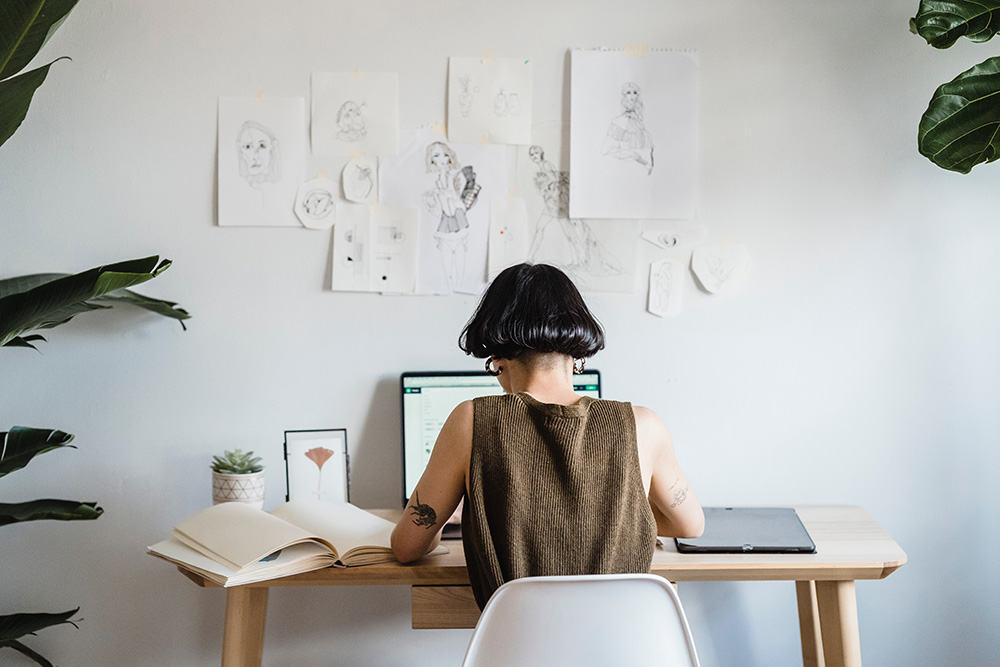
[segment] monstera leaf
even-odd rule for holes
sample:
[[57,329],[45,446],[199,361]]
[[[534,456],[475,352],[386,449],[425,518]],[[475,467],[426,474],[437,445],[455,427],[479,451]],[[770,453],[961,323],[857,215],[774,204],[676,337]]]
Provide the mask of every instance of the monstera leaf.
[[170,261],[153,256],[99,267],[75,275],[55,274],[35,274],[0,281],[0,345],[33,347],[33,341],[45,340],[37,335],[31,336],[25,335],[35,330],[55,327],[66,322],[81,312],[112,307],[98,302],[130,303],[179,321],[189,318],[189,314],[174,303],[140,295],[125,288],[150,280],[169,268]]
[[[992,162],[1000,156],[997,135],[1000,128],[1000,58],[991,58],[961,74],[938,88],[922,118],[918,130],[918,150],[941,168],[967,174],[976,164]],[[963,37],[975,42],[989,41],[1000,29],[1000,0],[921,0],[917,15],[910,19],[910,29],[936,48],[947,48]]]
[[0,146],[18,129],[26,115],[35,91],[43,83],[52,63],[19,75],[16,74],[30,62],[76,4],[77,0],[4,0],[0,5]]
[[994,57],[962,73],[952,81],[938,87],[920,122],[918,132],[918,146],[920,153],[942,168],[966,174],[977,164],[991,162],[1000,157],[1000,75],[1000,57]]
[[34,634],[39,630],[65,623],[75,625],[70,618],[79,611],[79,608],[59,613],[22,613],[0,616],[0,648],[8,647],[18,651],[30,658],[43,667],[53,667],[51,662],[18,640],[25,635]]

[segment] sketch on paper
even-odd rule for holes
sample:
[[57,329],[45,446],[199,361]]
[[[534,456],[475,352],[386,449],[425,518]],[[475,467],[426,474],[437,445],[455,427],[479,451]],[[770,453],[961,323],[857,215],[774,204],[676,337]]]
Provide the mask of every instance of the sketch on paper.
[[354,204],[341,204],[337,210],[337,222],[334,228],[333,242],[331,288],[335,291],[354,291],[412,293],[416,285],[417,212],[415,208],[399,209],[380,207],[374,211],[369,206]]
[[515,58],[501,59],[460,58],[449,58],[448,138],[451,142],[470,143],[529,144],[531,140],[533,66],[528,60]]
[[698,58],[695,52],[650,50],[642,57],[632,57],[620,51],[578,49],[571,52],[570,111],[570,172],[572,176],[569,201],[570,216],[574,218],[689,219],[694,218],[698,143]]
[[331,289],[335,291],[368,291],[369,278],[368,259],[368,241],[370,234],[370,207],[360,205],[339,203],[337,207],[332,237]]
[[365,119],[362,113],[362,109],[365,105],[365,101],[360,104],[352,100],[347,100],[341,106],[337,113],[336,122],[338,131],[336,137],[343,142],[357,142],[364,138],[367,134],[367,130],[365,124]]
[[296,215],[305,227],[315,229],[328,229],[334,222],[334,211],[336,207],[336,182],[321,176],[304,183],[299,186],[295,201],[294,210]]
[[570,217],[568,211],[570,173],[562,166],[569,162],[565,152],[568,146],[563,126],[558,123],[538,123],[533,128],[534,143],[527,147],[517,147],[516,190],[525,198],[531,236],[526,259],[530,261],[551,263],[565,270],[581,286],[581,290],[634,292],[637,279],[634,258],[638,233],[638,222],[603,221]]
[[364,155],[352,157],[342,170],[342,184],[345,197],[348,201],[359,203],[371,203],[377,198],[377,158]]
[[243,123],[239,131],[236,142],[236,148],[238,155],[239,175],[245,179],[251,187],[258,188],[265,182],[274,183],[280,181],[280,164],[279,141],[271,131],[256,121],[248,120]]
[[312,148],[315,155],[349,155],[357,151],[363,151],[374,156],[394,155],[398,152],[399,131],[398,75],[394,73],[372,73],[366,72],[344,73],[314,72],[311,77],[312,99]]
[[460,113],[463,118],[468,118],[471,112],[473,103],[474,95],[480,91],[479,87],[475,85],[470,75],[466,74],[457,77],[460,88],[458,100],[458,105]]
[[302,98],[258,98],[219,98],[218,119],[218,224],[224,226],[299,226],[293,211],[301,169],[305,159],[305,106]]
[[443,271],[449,291],[457,291],[464,282],[469,232],[469,224],[466,213],[476,202],[482,186],[476,182],[476,175],[473,166],[462,166],[453,150],[445,142],[435,141],[426,147],[426,171],[433,176],[433,186],[424,193],[424,203],[433,220],[439,220],[433,235],[440,257]]
[[654,166],[654,143],[644,123],[644,107],[639,86],[632,82],[626,82],[621,89],[621,101],[622,112],[612,120],[607,130],[602,149],[603,154],[619,160],[633,162],[645,169],[647,175],[651,174]]
[[674,316],[680,313],[683,289],[684,261],[675,258],[652,263],[650,267],[647,306],[648,312],[661,317]]
[[699,247],[692,254],[691,267],[702,286],[708,291],[715,294],[724,294],[732,292],[742,283],[749,271],[749,254],[745,246],[741,244],[728,242],[723,242]]
[[419,211],[417,292],[423,294],[480,293],[486,282],[490,223],[490,201],[507,195],[507,174],[506,147],[486,144],[455,144],[428,130],[404,132],[398,157],[379,159],[379,200],[381,205],[392,207],[417,207]]
[[504,89],[501,87],[494,101],[493,109],[495,116],[502,117],[509,115],[513,117],[519,116],[521,112],[520,98],[518,93],[505,93]]
[[695,246],[704,242],[707,237],[707,228],[703,225],[683,224],[657,230],[647,230],[640,233],[643,239],[664,250],[683,251],[690,250]]
[[418,225],[417,211],[412,208],[398,209],[380,208],[372,213],[372,265],[369,289],[373,291],[401,293],[413,293],[416,285],[416,234]]
[[590,225],[586,220],[568,218],[569,174],[564,171],[558,171],[545,158],[544,149],[538,145],[532,145],[528,150],[529,157],[537,167],[533,181],[537,193],[545,204],[538,220],[529,253],[529,260],[534,261],[546,229],[556,220],[565,238],[566,246],[569,250],[569,262],[564,268],[571,273],[585,273],[594,277],[601,277],[621,274],[621,262],[597,241]]

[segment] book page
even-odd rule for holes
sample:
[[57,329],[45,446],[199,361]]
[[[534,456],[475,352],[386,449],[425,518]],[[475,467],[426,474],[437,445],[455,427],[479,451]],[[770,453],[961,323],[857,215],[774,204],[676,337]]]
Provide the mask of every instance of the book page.
[[225,587],[278,578],[290,575],[329,567],[334,560],[327,548],[314,542],[299,543],[281,550],[275,554],[273,559],[265,561],[258,561],[241,570],[234,570],[204,555],[173,538],[169,538],[147,548],[150,553],[163,559],[180,565],[212,581]]
[[341,556],[358,546],[372,546],[390,549],[390,536],[396,524],[348,503],[331,503],[310,499],[296,499],[282,505],[271,512],[272,515],[297,526],[332,543]]
[[213,506],[194,515],[177,524],[173,532],[174,537],[199,552],[235,569],[242,569],[278,550],[297,542],[315,539],[314,535],[303,529],[245,504],[236,502],[229,502]]

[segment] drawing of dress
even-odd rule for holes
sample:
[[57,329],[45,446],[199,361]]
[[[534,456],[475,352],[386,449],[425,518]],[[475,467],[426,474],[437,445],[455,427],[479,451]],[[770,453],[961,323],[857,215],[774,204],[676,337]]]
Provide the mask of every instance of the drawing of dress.
[[468,248],[469,224],[466,213],[476,201],[481,187],[475,181],[475,172],[471,166],[461,167],[453,150],[442,142],[434,142],[427,147],[426,160],[427,172],[435,174],[434,187],[424,193],[424,202],[429,212],[439,220],[433,236],[441,257],[442,267],[449,290],[454,291],[460,287],[464,279],[466,254]]
[[623,113],[613,118],[609,125],[602,150],[603,154],[622,160],[631,160],[646,168],[647,175],[651,173],[654,165],[653,152],[654,147],[651,135],[645,127],[643,116],[643,104],[638,86],[630,82],[623,85],[621,103]]
[[576,219],[568,217],[569,189],[569,173],[564,171],[557,171],[553,165],[545,159],[542,148],[536,145],[529,148],[529,156],[537,167],[534,184],[544,203],[544,209],[539,217],[528,255],[529,260],[534,260],[539,250],[547,227],[555,220],[564,235],[569,256],[567,270],[587,273],[595,277],[603,277],[621,274],[621,267],[617,259],[605,251],[596,238],[590,225],[584,219]]

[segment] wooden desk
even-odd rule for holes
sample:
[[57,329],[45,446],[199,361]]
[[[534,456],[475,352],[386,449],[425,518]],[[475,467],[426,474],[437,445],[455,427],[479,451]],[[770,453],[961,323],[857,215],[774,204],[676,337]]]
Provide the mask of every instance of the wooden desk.
[[[864,509],[852,506],[796,506],[797,512],[818,548],[816,554],[735,554],[701,555],[677,553],[672,540],[666,540],[654,555],[651,572],[672,581],[745,581],[778,580],[795,581],[804,667],[860,667],[860,642],[854,581],[884,578],[906,562],[906,554]],[[413,628],[473,628],[480,613],[472,597],[461,542],[447,542],[452,552],[406,565],[394,563],[352,568],[328,569],[227,589],[222,667],[243,667],[261,664],[268,593],[273,586],[411,585]],[[180,567],[183,574],[205,588],[218,586]]]

